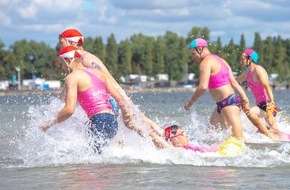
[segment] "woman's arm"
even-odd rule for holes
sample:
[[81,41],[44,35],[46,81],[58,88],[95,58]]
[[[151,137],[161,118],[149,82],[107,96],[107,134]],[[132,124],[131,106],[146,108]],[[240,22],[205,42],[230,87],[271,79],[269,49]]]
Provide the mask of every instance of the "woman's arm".
[[238,83],[242,83],[242,82],[246,81],[246,77],[247,73],[245,71],[243,72],[238,76],[236,77],[235,78]]
[[203,95],[206,90],[207,90],[210,76],[211,72],[211,67],[209,62],[208,61],[204,61],[200,64],[199,68],[200,72],[199,80],[200,78],[199,84],[196,89],[192,97],[189,101],[187,101],[184,107],[187,110],[191,109],[190,108],[194,103],[196,101]]
[[56,117],[55,117],[51,119],[47,122],[41,125],[40,127],[42,131],[46,131],[52,126],[56,124],[64,121],[70,117],[74,112],[76,107],[77,97],[77,80],[75,77],[69,76],[66,78],[65,85],[65,89],[66,93],[65,100],[65,105],[59,112]]

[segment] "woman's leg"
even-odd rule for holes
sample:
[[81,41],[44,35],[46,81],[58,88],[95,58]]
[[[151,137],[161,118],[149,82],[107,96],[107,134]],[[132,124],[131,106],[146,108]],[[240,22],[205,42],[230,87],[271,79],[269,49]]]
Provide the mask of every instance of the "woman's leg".
[[241,124],[240,109],[239,107],[235,106],[226,106],[221,110],[221,114],[223,118],[224,118],[226,122],[229,127],[232,127],[232,136],[237,137],[235,138],[242,139],[243,137],[243,129]]
[[217,108],[215,108],[211,116],[210,121],[210,127],[214,129],[218,129],[220,127],[224,129],[228,129],[226,128],[228,127],[226,121],[222,118],[221,114],[217,112]]

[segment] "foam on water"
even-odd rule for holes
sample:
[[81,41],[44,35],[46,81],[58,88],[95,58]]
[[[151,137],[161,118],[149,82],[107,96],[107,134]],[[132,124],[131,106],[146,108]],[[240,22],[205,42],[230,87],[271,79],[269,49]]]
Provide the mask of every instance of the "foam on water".
[[[53,117],[64,104],[57,99],[52,97],[50,105],[30,106],[29,110],[30,120],[29,124],[23,127],[25,135],[12,140],[18,146],[14,153],[15,159],[21,160],[16,164],[9,165],[12,167],[40,167],[52,165],[81,164],[89,163],[110,164],[125,164],[130,163],[137,164],[141,163],[164,164],[183,164],[199,166],[224,166],[247,167],[262,167],[286,165],[290,165],[290,143],[286,142],[280,143],[276,143],[261,134],[256,134],[254,126],[242,114],[242,121],[244,129],[245,142],[249,143],[241,156],[231,158],[221,157],[216,153],[200,153],[180,148],[157,150],[148,136],[144,138],[140,136],[131,130],[127,129],[119,117],[119,129],[118,133],[110,143],[103,151],[101,155],[95,154],[89,145],[91,140],[88,137],[85,123],[87,119],[81,108],[77,107],[76,111],[73,116],[64,122],[52,127],[45,133],[39,130],[39,125],[43,122]],[[199,117],[195,112],[191,112],[191,114],[185,117],[189,124],[182,126],[184,130],[190,137],[191,144],[210,144],[214,142],[220,142],[230,135],[230,131],[225,131],[213,132],[207,130],[207,126],[208,118]],[[290,125],[278,115],[277,118],[279,124],[279,128],[286,133],[290,133]],[[154,119],[162,128],[170,124],[170,117],[163,118],[155,115]],[[267,145],[274,145],[272,148]]]

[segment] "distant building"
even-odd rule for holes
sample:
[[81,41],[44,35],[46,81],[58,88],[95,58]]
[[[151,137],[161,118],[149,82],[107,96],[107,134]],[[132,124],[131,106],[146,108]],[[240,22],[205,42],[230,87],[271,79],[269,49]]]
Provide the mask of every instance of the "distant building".
[[169,81],[169,75],[167,74],[157,74],[156,77],[156,81]]
[[9,81],[0,81],[0,90],[5,90],[9,88]]
[[157,74],[156,76],[155,87],[170,87],[169,76],[168,74]]
[[41,78],[37,78],[33,79],[25,79],[22,81],[23,87],[27,88],[29,90],[34,90],[45,89],[43,90],[56,89],[61,88],[61,82],[57,80],[46,81],[45,79]]

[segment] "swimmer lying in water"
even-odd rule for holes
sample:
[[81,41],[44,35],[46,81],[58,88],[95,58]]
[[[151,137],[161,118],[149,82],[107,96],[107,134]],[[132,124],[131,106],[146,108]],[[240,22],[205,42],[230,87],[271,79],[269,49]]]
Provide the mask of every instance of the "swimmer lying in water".
[[216,152],[219,148],[219,143],[214,144],[210,146],[207,146],[191,145],[189,142],[187,134],[177,125],[173,125],[169,126],[164,129],[165,135],[165,139],[166,141],[170,141],[173,146],[176,147],[182,147],[188,150],[196,151],[204,153],[205,152]]

